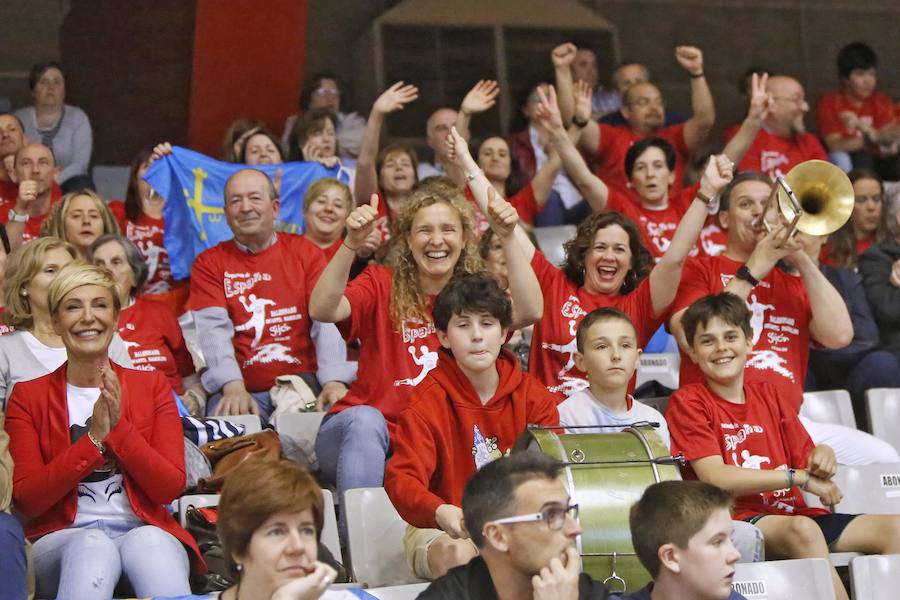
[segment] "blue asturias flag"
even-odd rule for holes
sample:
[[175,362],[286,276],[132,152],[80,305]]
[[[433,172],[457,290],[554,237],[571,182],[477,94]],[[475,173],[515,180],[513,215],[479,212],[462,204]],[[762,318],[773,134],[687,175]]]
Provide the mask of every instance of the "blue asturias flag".
[[[163,212],[166,225],[164,239],[169,256],[173,277],[180,280],[189,277],[192,262],[203,251],[233,236],[224,218],[224,184],[233,173],[248,166],[219,161],[188,149],[175,146],[171,154],[155,162],[145,175],[145,179],[166,201]],[[347,173],[339,167],[329,169],[316,162],[296,162],[277,165],[254,166],[274,180],[277,169],[282,171],[278,229],[298,233],[304,232],[303,200],[307,187],[317,180],[326,177],[338,177],[346,183],[348,179]]]

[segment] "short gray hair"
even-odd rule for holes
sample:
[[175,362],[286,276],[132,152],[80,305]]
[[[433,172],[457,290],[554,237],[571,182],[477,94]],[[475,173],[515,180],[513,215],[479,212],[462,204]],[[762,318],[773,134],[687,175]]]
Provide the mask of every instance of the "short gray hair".
[[146,282],[149,274],[149,269],[144,256],[140,249],[129,239],[125,237],[113,234],[104,234],[98,238],[92,243],[87,252],[87,257],[89,262],[93,263],[95,252],[101,247],[109,243],[117,243],[123,248],[127,260],[131,268],[134,278],[134,286],[129,293],[135,298]]

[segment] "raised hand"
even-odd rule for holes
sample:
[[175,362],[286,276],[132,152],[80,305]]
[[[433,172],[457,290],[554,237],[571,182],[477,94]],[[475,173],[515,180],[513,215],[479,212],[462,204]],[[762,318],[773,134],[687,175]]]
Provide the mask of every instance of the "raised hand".
[[369,258],[376,252],[381,245],[382,241],[382,232],[386,226],[387,220],[387,216],[382,216],[375,220],[375,226],[365,239],[360,247],[356,251],[357,256],[361,258]]
[[324,156],[322,147],[312,139],[308,139],[301,150],[304,160],[318,162],[327,168],[332,168],[338,163],[338,156]]
[[551,59],[553,64],[556,69],[570,69],[576,55],[577,47],[572,43],[567,42],[555,47],[551,53]]
[[[155,161],[173,152],[172,145],[168,142],[164,142],[155,146],[148,161],[148,165],[152,165]],[[236,155],[240,153],[238,152]]]
[[703,55],[701,50],[692,46],[678,46],[675,51],[676,58],[680,65],[692,76],[698,76],[703,74]]
[[746,264],[752,275],[759,280],[764,279],[771,271],[778,262],[794,252],[802,251],[802,243],[794,237],[787,237],[788,229],[787,224],[780,223],[758,241]]
[[725,154],[711,156],[701,177],[700,190],[709,197],[719,194],[733,178],[734,165]]
[[347,233],[345,243],[355,252],[361,248],[370,234],[375,230],[376,221],[378,218],[378,207],[379,199],[377,194],[372,194],[370,204],[363,204],[359,206],[348,216],[346,221]]
[[766,118],[771,110],[774,101],[770,92],[766,91],[766,85],[769,77],[768,73],[764,73],[760,76],[754,72],[751,79],[750,92],[750,103],[747,117],[761,121]]
[[582,123],[590,120],[592,112],[592,97],[593,91],[587,83],[580,80],[574,83],[573,89],[575,102],[574,111],[574,118]]
[[415,101],[418,97],[418,90],[416,86],[400,81],[392,85],[380,95],[373,105],[373,111],[385,115],[401,110],[409,103]]
[[477,168],[477,165],[471,155],[466,141],[459,133],[454,125],[446,140],[448,158],[455,164],[465,171],[469,171],[472,167]]
[[16,202],[16,206],[17,212],[24,213],[32,202],[37,198],[38,192],[38,182],[31,180],[24,180],[18,184],[18,196]]
[[498,239],[503,240],[507,239],[512,235],[519,220],[519,216],[515,208],[499,194],[496,191],[493,187],[488,187],[488,209],[487,214],[491,227]]
[[479,80],[466,95],[463,100],[459,111],[470,115],[486,111],[495,105],[500,89],[498,83],[492,80]]
[[534,115],[537,120],[540,121],[542,126],[551,131],[564,129],[563,123],[554,86],[548,86],[546,95],[542,90],[540,86],[537,86],[536,91],[540,100],[534,109]]

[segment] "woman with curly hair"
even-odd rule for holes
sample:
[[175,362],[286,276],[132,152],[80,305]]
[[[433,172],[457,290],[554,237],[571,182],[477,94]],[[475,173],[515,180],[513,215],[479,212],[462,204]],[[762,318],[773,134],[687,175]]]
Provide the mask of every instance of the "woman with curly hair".
[[[370,204],[361,205],[347,218],[347,237],[321,275],[310,299],[309,312],[314,320],[337,323],[347,339],[360,339],[359,375],[348,394],[332,408],[323,421],[315,447],[322,471],[337,484],[338,492],[357,487],[381,487],[386,454],[389,446],[389,429],[406,406],[413,388],[436,366],[439,344],[431,314],[434,299],[454,274],[484,271],[476,240],[471,206],[459,190],[449,186],[425,184],[414,192],[397,216],[387,266],[371,265],[348,285],[348,275],[357,250],[375,228],[379,200],[374,194]],[[509,273],[509,285],[514,307],[513,329],[525,326],[539,318],[542,310],[539,286],[513,233],[518,218],[514,208],[497,196],[488,210],[498,237],[503,238]]]

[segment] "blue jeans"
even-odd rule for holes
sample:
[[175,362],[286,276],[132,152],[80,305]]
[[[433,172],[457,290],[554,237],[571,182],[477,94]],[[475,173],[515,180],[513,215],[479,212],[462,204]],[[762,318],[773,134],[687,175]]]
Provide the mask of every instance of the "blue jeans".
[[0,600],[18,600],[27,596],[25,539],[22,527],[16,518],[6,513],[0,513],[0,572],[4,573],[0,579]]
[[106,528],[91,527],[62,529],[43,536],[33,544],[33,550],[37,596],[68,600],[110,600],[121,576],[126,576],[138,597],[187,595],[191,593],[189,585],[189,562],[186,550],[174,536],[155,526],[141,525],[117,536]]
[[[389,443],[389,436],[386,422],[380,411],[370,406],[361,405],[348,408],[338,413],[327,416],[321,424],[316,441],[315,449],[320,468],[327,478],[335,483],[341,503],[344,490],[357,488],[382,486]],[[342,541],[346,542],[346,520],[342,509],[338,527]]]

